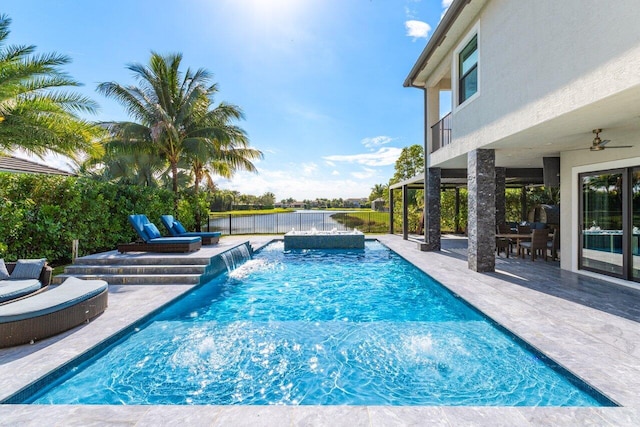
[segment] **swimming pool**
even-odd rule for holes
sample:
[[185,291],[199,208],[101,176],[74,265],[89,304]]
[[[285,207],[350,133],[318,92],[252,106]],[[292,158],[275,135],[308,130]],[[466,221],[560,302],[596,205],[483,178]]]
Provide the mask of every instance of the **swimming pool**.
[[368,242],[365,251],[306,251],[284,252],[282,243],[271,244],[239,268],[199,288],[102,353],[70,371],[26,401],[47,404],[311,404],[390,405],[611,406],[611,402],[502,331],[454,295],[377,242]]

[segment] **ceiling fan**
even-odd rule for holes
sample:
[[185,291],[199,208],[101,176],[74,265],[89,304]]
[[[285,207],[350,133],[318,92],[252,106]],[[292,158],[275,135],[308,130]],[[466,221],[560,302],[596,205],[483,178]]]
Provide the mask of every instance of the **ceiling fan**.
[[[602,151],[608,147],[604,147],[611,141],[609,140],[603,140],[599,137],[599,133],[601,133],[603,129],[593,129],[593,133],[596,135],[590,147],[590,151]],[[611,146],[607,148],[629,148],[633,147],[628,145],[626,146]]]

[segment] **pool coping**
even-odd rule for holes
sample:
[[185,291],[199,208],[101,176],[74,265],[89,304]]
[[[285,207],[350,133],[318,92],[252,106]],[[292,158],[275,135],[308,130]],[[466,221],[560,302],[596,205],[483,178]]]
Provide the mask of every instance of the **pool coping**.
[[[609,425],[640,425],[640,353],[638,323],[510,283],[497,277],[469,271],[465,261],[434,252],[426,254],[417,250],[416,244],[393,235],[376,235],[375,238],[427,273],[497,322],[622,406],[618,408],[440,407],[348,406],[306,406],[284,407],[258,406],[158,406],[0,405],[0,424],[69,423],[72,419],[79,424],[98,423],[121,423],[139,425],[170,424],[174,422],[214,425],[283,425],[323,424],[356,426],[363,425],[405,425],[430,423],[438,425],[567,425],[586,424]],[[4,397],[11,394],[8,390],[20,381],[24,382],[61,361],[69,360],[91,341],[95,344],[191,289],[188,285],[121,286],[110,289],[110,308],[101,316],[83,327],[33,345],[0,352],[0,390]],[[227,244],[240,244],[248,239],[256,250],[277,237],[273,236],[238,237],[230,236],[225,238]],[[135,311],[125,303],[146,298],[144,306]]]

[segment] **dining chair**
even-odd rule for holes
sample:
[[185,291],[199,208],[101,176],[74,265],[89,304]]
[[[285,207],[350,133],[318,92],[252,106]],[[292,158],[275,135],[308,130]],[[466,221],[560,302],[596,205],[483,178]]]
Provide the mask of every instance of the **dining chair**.
[[[527,235],[527,236],[531,235],[531,226],[529,225],[518,225],[517,228],[517,234],[522,235]],[[518,256],[520,256],[522,251],[521,244],[522,243],[526,241],[529,241],[531,239],[528,237],[524,237],[522,238],[518,238],[516,244],[516,251]]]
[[524,258],[524,250],[526,250],[530,253],[532,261],[535,261],[536,254],[539,252],[546,262],[547,260],[547,253],[548,229],[536,229],[532,231],[531,239],[530,241],[520,242],[521,257]]

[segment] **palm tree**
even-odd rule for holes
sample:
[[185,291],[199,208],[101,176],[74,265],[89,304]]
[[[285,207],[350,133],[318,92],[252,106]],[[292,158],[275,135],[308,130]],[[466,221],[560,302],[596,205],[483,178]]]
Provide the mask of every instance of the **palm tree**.
[[5,46],[11,20],[7,15],[1,14],[0,19],[0,154],[5,154],[19,148],[40,157],[49,152],[54,152],[68,156],[76,160],[80,151],[93,155],[99,155],[102,149],[96,138],[102,133],[102,129],[94,124],[80,118],[77,113],[95,113],[98,104],[88,98],[75,93],[60,91],[59,88],[70,86],[80,86],[80,84],[61,71],[60,67],[70,62],[69,57],[55,53],[35,55],[35,46]]
[[201,183],[204,179],[210,188],[214,188],[212,174],[218,175],[230,179],[237,171],[242,170],[253,172],[258,171],[252,161],[264,157],[260,151],[249,147],[248,139],[244,131],[230,122],[243,118],[242,113],[237,106],[221,103],[216,108],[210,109],[211,102],[210,98],[205,98],[200,109],[201,115],[196,114],[191,125],[186,131],[186,136],[184,141],[185,153],[194,182],[194,192],[197,197]]
[[[137,64],[127,65],[128,69],[134,72],[138,86],[123,86],[114,82],[106,82],[98,85],[98,91],[108,97],[114,98],[122,104],[136,122],[121,122],[110,125],[113,137],[112,141],[120,141],[122,147],[128,146],[130,150],[142,150],[156,153],[168,162],[172,179],[172,189],[176,195],[174,203],[174,210],[177,214],[179,168],[181,161],[188,161],[198,157],[200,164],[195,165],[200,176],[205,165],[215,165],[214,161],[229,162],[224,156],[210,157],[210,155],[219,154],[214,148],[230,146],[236,148],[237,136],[229,133],[240,129],[229,124],[229,119],[242,117],[240,110],[236,107],[223,104],[212,110],[213,98],[218,89],[216,84],[211,84],[212,74],[204,69],[180,71],[182,54],[173,54],[165,56],[152,52],[148,66]],[[243,167],[250,163],[251,156],[237,163]],[[233,170],[235,166],[231,162],[229,166]],[[244,155],[251,155],[252,151]]]

